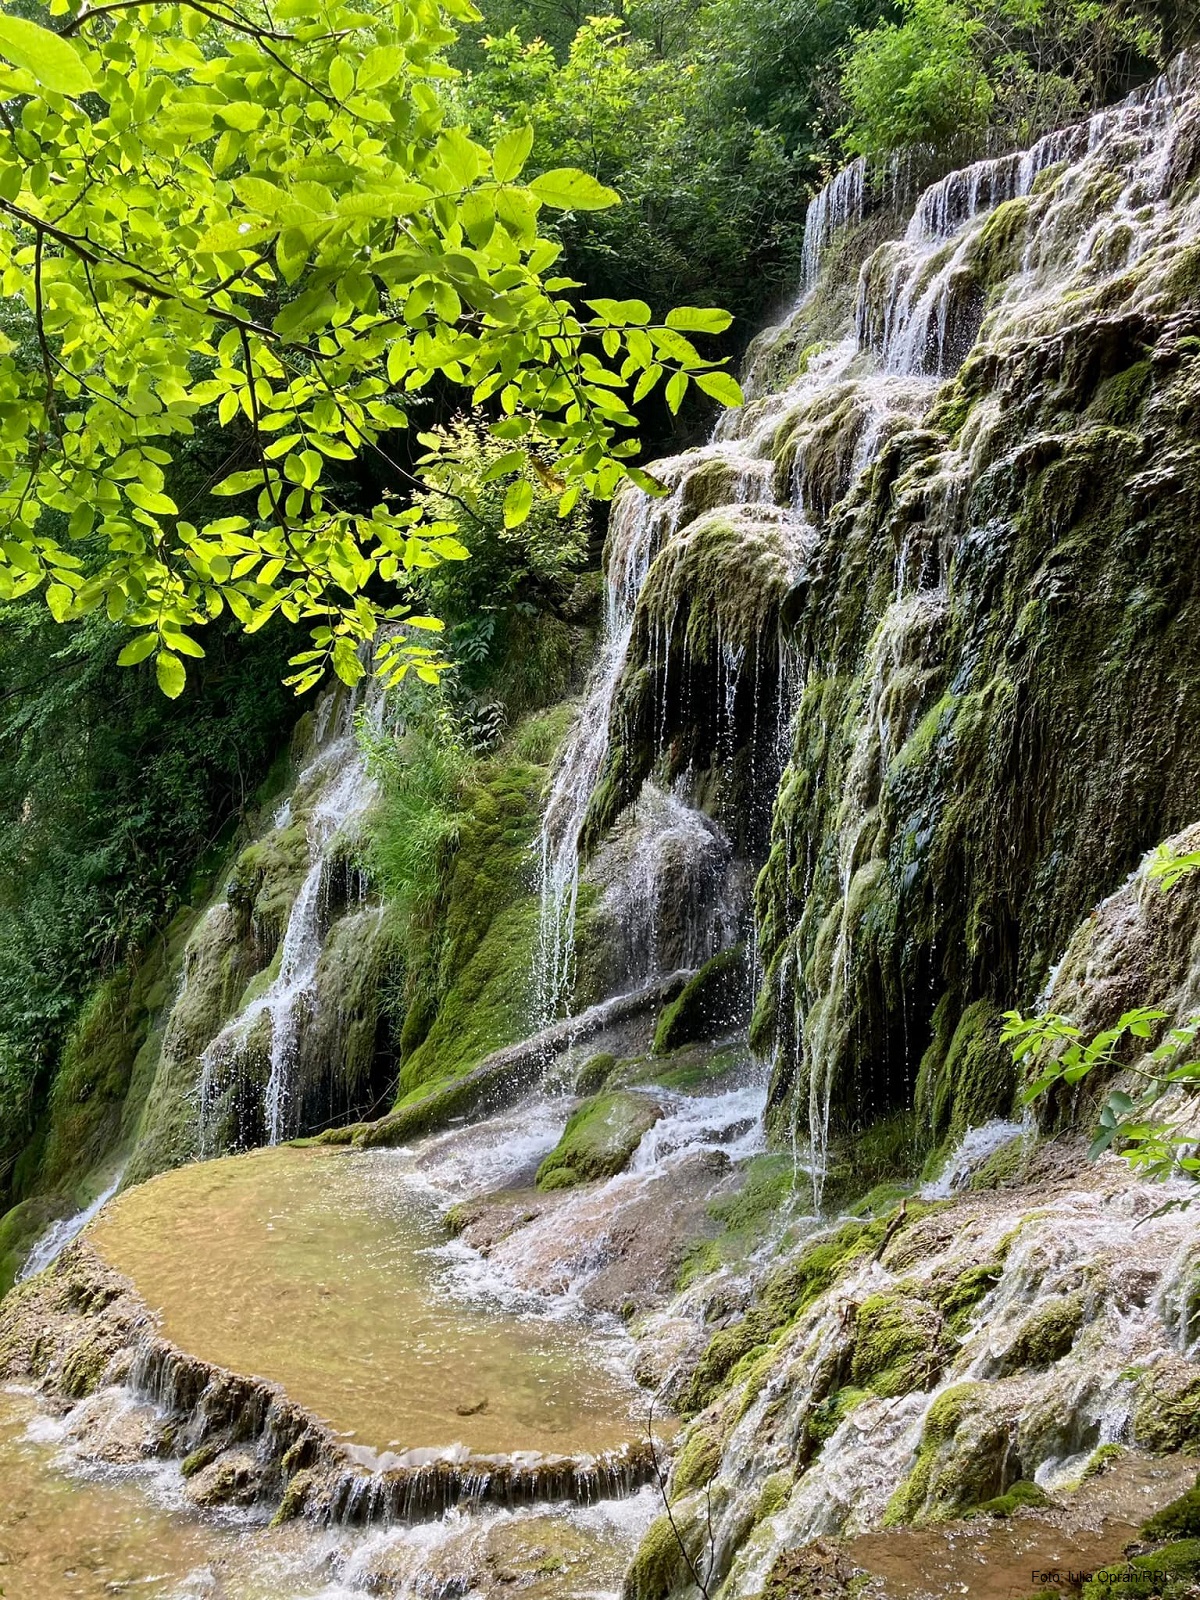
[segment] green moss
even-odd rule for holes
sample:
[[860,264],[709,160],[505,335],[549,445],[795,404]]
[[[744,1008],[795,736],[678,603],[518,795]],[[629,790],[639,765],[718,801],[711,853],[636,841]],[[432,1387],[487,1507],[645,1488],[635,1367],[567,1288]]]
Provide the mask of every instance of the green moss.
[[1200,1574],[1200,1539],[1188,1539],[1167,1546],[1162,1550],[1098,1571],[1081,1589],[1081,1600],[1146,1600],[1150,1595],[1162,1600],[1187,1600],[1194,1591],[1194,1581]]
[[693,1373],[683,1405],[685,1413],[699,1412],[726,1386],[739,1362],[750,1353],[761,1348],[762,1325],[751,1317],[728,1327],[720,1329],[712,1336]]
[[[904,1525],[916,1521],[930,1494],[933,1484],[935,1464],[942,1447],[952,1441],[964,1420],[979,1402],[985,1386],[973,1383],[964,1383],[947,1390],[932,1403],[927,1412],[921,1440],[914,1464],[889,1501],[882,1520],[885,1527]],[[970,1504],[972,1498],[967,1488],[959,1504]]]
[[1168,1359],[1155,1364],[1144,1379],[1140,1399],[1135,1412],[1134,1435],[1136,1443],[1144,1448],[1163,1453],[1177,1451],[1200,1453],[1200,1378],[1189,1364]]
[[930,1297],[945,1319],[946,1329],[952,1336],[960,1335],[969,1324],[975,1308],[995,1287],[1003,1273],[1004,1259],[1007,1251],[1002,1251],[989,1261],[976,1264],[932,1286]]
[[677,1519],[675,1523],[665,1514],[656,1518],[642,1539],[624,1581],[623,1600],[668,1600],[674,1590],[690,1579],[689,1565],[680,1538],[688,1539]]
[[806,1432],[810,1442],[822,1446],[847,1417],[861,1402],[869,1397],[869,1390],[847,1386],[835,1391],[813,1407],[806,1420]]
[[755,1515],[756,1524],[775,1515],[784,1507],[790,1497],[795,1481],[794,1474],[788,1470],[781,1470],[769,1475],[763,1482]]
[[1149,1519],[1140,1530],[1140,1537],[1147,1541],[1167,1541],[1185,1539],[1200,1539],[1200,1484],[1177,1498]]
[[946,993],[934,1012],[934,1037],[921,1062],[915,1091],[917,1108],[927,1119],[936,1142],[961,1139],[969,1127],[978,1126],[1006,1113],[1011,1106],[1015,1083],[1011,1054],[999,1041],[999,1009],[986,999],[974,1003],[959,1014],[952,993]]
[[226,887],[227,902],[254,928],[256,936],[273,947],[282,936],[292,904],[308,869],[309,855],[306,823],[298,818],[284,828],[273,831],[244,849],[238,857]]
[[825,1188],[826,1209],[849,1209],[852,1215],[873,1215],[885,1210],[893,1210],[915,1179],[923,1149],[924,1130],[913,1112],[907,1110],[874,1121],[850,1134],[836,1150],[829,1163]]
[[185,1457],[180,1467],[181,1474],[186,1479],[193,1477],[210,1465],[222,1453],[223,1444],[215,1440],[208,1440]]
[[673,1497],[683,1496],[709,1483],[717,1472],[721,1457],[721,1435],[717,1429],[701,1425],[692,1428],[674,1463],[671,1473],[671,1491]]
[[582,1096],[594,1095],[601,1090],[617,1064],[617,1057],[610,1052],[603,1052],[590,1057],[580,1069],[575,1081],[575,1092]]
[[766,1314],[774,1326],[781,1327],[797,1315],[830,1286],[847,1266],[869,1252],[883,1236],[884,1228],[881,1220],[872,1223],[850,1222],[837,1229],[833,1235],[819,1238],[803,1247],[795,1259],[776,1269],[765,1281],[760,1298]]
[[989,290],[1011,277],[1019,269],[1027,238],[1032,201],[1025,196],[1001,203],[989,214],[972,247],[970,255],[970,271]]
[[529,849],[536,832],[544,770],[518,760],[500,759],[480,766],[464,788],[451,851],[443,871],[438,901],[422,944],[418,939],[409,954],[410,1013],[402,1026],[403,1063],[400,1071],[398,1106],[427,1092],[429,1087],[466,1072],[489,1053],[524,1036],[530,1026],[530,981],[539,923],[538,901],[528,888]]
[[687,1288],[693,1283],[719,1270],[726,1261],[716,1240],[700,1240],[689,1246],[682,1259],[676,1282],[677,1289],[681,1291]]
[[741,1254],[766,1235],[775,1223],[794,1190],[796,1174],[794,1161],[790,1154],[770,1153],[753,1158],[744,1169],[741,1187],[736,1193],[716,1200],[709,1207],[710,1215],[722,1226],[722,1237],[718,1246],[724,1259],[732,1259]]
[[1068,1354],[1074,1344],[1084,1318],[1084,1299],[1081,1293],[1051,1299],[1022,1323],[1002,1360],[1001,1371],[1006,1374],[1029,1368],[1039,1369],[1049,1366]]
[[1044,1507],[1053,1503],[1048,1495],[1034,1481],[1020,1480],[1012,1485],[1005,1493],[985,1501],[970,1511],[968,1515],[985,1515],[1001,1519],[1007,1518],[1020,1509]]
[[315,1480],[315,1473],[310,1469],[302,1469],[294,1474],[287,1483],[277,1511],[272,1521],[272,1526],[279,1526],[302,1515]]
[[466,962],[443,995],[427,1035],[401,1068],[398,1107],[424,1097],[435,1085],[467,1072],[492,1052],[523,1037],[529,1028],[529,982],[539,929],[539,903],[531,896],[492,915]]
[[869,1297],[858,1310],[851,1373],[853,1384],[889,1399],[928,1387],[940,1373],[944,1359],[940,1350],[941,1318],[933,1308],[919,1298],[888,1291]]
[[1102,421],[1121,427],[1133,426],[1138,420],[1150,390],[1154,369],[1147,359],[1130,366],[1106,379],[1097,387],[1089,408],[1090,412]]
[[1080,1475],[1081,1483],[1101,1475],[1126,1453],[1125,1447],[1116,1443],[1108,1443],[1099,1446],[1091,1453]]
[[653,1046],[655,1055],[661,1055],[694,1041],[710,1039],[731,1031],[746,1021],[749,999],[748,977],[744,946],[740,945],[719,953],[702,966],[675,1000],[664,1009],[657,1023]]
[[973,1191],[986,1191],[1008,1186],[1020,1181],[1028,1163],[1031,1141],[1022,1133],[1001,1146],[972,1174],[969,1187]]
[[899,1220],[895,1215],[868,1223],[851,1222],[804,1245],[793,1259],[780,1266],[765,1279],[756,1301],[743,1320],[718,1331],[709,1342],[694,1371],[683,1406],[689,1413],[703,1409],[720,1391],[737,1383],[746,1373],[740,1364],[750,1357],[755,1363],[766,1349],[769,1367],[772,1343],[807,1306],[834,1283],[843,1270],[876,1247],[885,1236],[889,1221]]
[[579,706],[574,701],[566,701],[545,711],[526,718],[513,732],[511,744],[512,753],[518,760],[542,767],[550,766],[579,713]]
[[661,1107],[644,1096],[626,1091],[599,1094],[577,1109],[569,1119],[559,1143],[540,1165],[536,1180],[538,1188],[565,1186],[564,1174],[569,1173],[571,1184],[610,1177],[624,1169],[642,1137],[661,1116]]

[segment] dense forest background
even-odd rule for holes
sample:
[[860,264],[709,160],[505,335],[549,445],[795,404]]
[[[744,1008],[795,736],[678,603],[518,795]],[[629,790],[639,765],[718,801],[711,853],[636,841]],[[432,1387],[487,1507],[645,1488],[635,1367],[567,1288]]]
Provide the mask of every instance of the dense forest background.
[[[537,133],[530,171],[576,165],[619,191],[625,204],[611,211],[567,216],[561,225],[569,269],[595,293],[644,296],[656,310],[681,303],[722,304],[736,315],[728,347],[735,354],[771,310],[796,291],[807,204],[823,177],[856,154],[876,161],[916,146],[944,169],[981,152],[1017,146],[1137,86],[1197,29],[1187,0],[728,0],[633,0],[591,7],[572,0],[483,0],[484,15],[450,50],[458,75],[446,88],[456,114],[475,134],[492,136],[498,124],[532,124]],[[222,635],[178,703],[159,695],[150,668],[114,670],[126,630],[101,619],[67,629],[50,621],[39,598],[3,606],[0,636],[0,1211],[48,1095],[71,1027],[96,982],[136,964],[171,916],[219,868],[235,832],[284,748],[299,707],[281,682],[290,641],[278,620],[254,636]],[[519,540],[498,539],[485,518],[475,530],[475,560],[436,582],[460,671],[447,687],[438,716],[477,721],[513,616],[540,604],[596,556],[600,530],[575,517],[564,529],[545,518]],[[176,474],[175,499],[192,504],[228,466],[230,442],[199,435]],[[695,441],[710,420],[699,404],[675,419],[651,402],[641,418],[648,456]]]

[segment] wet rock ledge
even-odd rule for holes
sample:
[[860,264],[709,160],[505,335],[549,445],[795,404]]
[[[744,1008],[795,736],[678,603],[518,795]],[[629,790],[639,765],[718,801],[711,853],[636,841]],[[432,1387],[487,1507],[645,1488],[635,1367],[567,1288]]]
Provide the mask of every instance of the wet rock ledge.
[[354,1525],[431,1519],[464,1502],[509,1506],[564,1499],[581,1504],[631,1494],[655,1476],[649,1439],[601,1455],[574,1457],[522,1453],[503,1457],[423,1449],[380,1456],[340,1439],[323,1422],[267,1380],[244,1376],[191,1356],[160,1335],[157,1322],[129,1279],[110,1268],[83,1238],[44,1273],[15,1289],[0,1305],[0,1381],[35,1385],[48,1404],[69,1417],[70,1434],[85,1455],[117,1465],[152,1459],[177,1459],[195,1504],[275,1507],[277,1521],[301,1515],[318,1522]]

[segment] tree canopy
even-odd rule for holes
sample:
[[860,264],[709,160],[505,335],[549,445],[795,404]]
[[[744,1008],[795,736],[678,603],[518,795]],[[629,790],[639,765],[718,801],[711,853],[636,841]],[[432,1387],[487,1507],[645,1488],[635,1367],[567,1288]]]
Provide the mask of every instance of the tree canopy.
[[[115,0],[68,15],[68,0],[53,0],[57,32],[11,16],[0,23],[0,251],[0,600],[40,591],[60,622],[99,610],[135,631],[119,657],[124,665],[154,657],[161,689],[178,696],[202,626],[226,613],[251,632],[278,613],[311,629],[311,645],[293,656],[291,685],[310,688],[330,664],[349,683],[363,674],[362,649],[385,617],[408,624],[386,634],[375,655],[386,676],[437,676],[436,619],[413,614],[403,585],[412,574],[466,555],[469,532],[409,494],[412,474],[391,441],[412,425],[424,391],[460,389],[506,448],[486,466],[491,481],[505,481],[504,522],[519,527],[540,484],[551,486],[566,517],[584,494],[608,497],[626,476],[653,491],[655,482],[637,467],[634,405],[661,384],[673,410],[692,384],[725,405],[741,400],[734,378],[699,352],[690,335],[725,331],[728,313],[683,306],[656,323],[644,300],[579,299],[579,282],[554,272],[562,250],[544,215],[609,208],[620,196],[586,172],[561,166],[522,182],[534,132],[507,125],[488,148],[448,118],[445,91],[456,24],[479,17],[468,0],[246,0]],[[216,425],[230,448],[216,475],[180,504],[172,472],[189,437]],[[381,465],[386,486],[376,504],[340,490],[337,465],[366,457]],[[226,496],[230,515],[192,519],[194,502]],[[445,481],[436,504],[470,504]]]

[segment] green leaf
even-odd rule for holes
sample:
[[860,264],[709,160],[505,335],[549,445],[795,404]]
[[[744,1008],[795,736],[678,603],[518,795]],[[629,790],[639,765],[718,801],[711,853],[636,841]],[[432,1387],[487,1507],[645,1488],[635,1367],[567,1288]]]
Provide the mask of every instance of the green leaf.
[[706,372],[695,374],[695,382],[702,391],[725,406],[731,408],[740,407],[744,402],[744,397],[740,386],[731,374],[721,370]]
[[133,483],[126,486],[125,491],[128,498],[133,504],[146,511],[158,515],[174,515],[178,513],[176,503],[168,496],[147,489],[139,483]]
[[288,200],[286,193],[275,184],[258,176],[248,175],[233,180],[232,187],[237,196],[247,207],[268,217],[274,216]]
[[244,217],[227,219],[207,229],[196,242],[196,251],[216,254],[250,248],[275,234],[279,226],[267,223],[255,223]]
[[533,488],[527,479],[520,479],[511,484],[506,494],[504,506],[504,524],[507,529],[514,529],[526,521],[532,508],[533,500]]
[[360,93],[365,93],[393,80],[404,68],[406,59],[403,49],[394,45],[385,45],[370,49],[364,58],[357,72],[357,88]]
[[497,182],[508,183],[517,178],[523,169],[533,146],[534,134],[532,127],[526,127],[506,130],[497,141],[493,155],[493,172]]
[[177,699],[182,693],[186,683],[186,673],[183,663],[177,655],[161,649],[156,658],[156,674],[159,688],[169,699]]
[[137,664],[148,658],[156,648],[158,641],[155,633],[147,632],[136,637],[123,647],[118,657],[118,666],[129,666]]
[[215,107],[216,115],[232,129],[242,132],[254,131],[260,124],[265,114],[265,107],[250,101],[234,101]]
[[528,186],[533,195],[542,203],[555,209],[587,211],[602,210],[620,203],[620,196],[616,191],[601,184],[593,177],[577,168],[558,168],[547,172],[534,179]]
[[714,308],[700,308],[685,306],[671,310],[665,320],[668,327],[686,332],[700,332],[714,334],[720,334],[728,329],[733,319],[729,312]]
[[667,404],[672,414],[677,414],[685,396],[688,385],[688,378],[685,372],[676,372],[667,384],[666,393]]
[[28,70],[43,88],[70,97],[77,97],[95,88],[92,74],[79,54],[70,42],[34,23],[11,15],[1,15],[0,20],[0,55],[17,66]]

